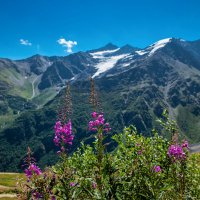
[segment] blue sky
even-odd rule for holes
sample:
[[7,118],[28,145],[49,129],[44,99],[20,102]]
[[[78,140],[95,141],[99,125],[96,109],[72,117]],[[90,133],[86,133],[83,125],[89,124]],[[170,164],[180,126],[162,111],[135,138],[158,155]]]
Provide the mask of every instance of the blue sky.
[[14,0],[0,0],[0,57],[5,57],[15,59],[25,58],[38,53],[44,55],[59,55],[63,56],[69,54],[71,49],[74,52],[87,50],[97,48],[103,46],[107,43],[111,42],[119,46],[129,44],[142,48],[160,39],[171,37],[182,38],[186,40],[195,40],[200,39],[200,0],[105,0]]

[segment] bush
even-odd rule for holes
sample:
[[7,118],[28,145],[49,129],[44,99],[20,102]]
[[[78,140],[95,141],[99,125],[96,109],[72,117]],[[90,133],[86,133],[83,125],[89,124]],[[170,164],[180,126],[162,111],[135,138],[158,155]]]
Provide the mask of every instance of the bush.
[[136,128],[132,126],[125,128],[122,133],[114,135],[113,138],[118,144],[117,148],[111,153],[106,152],[106,145],[104,141],[110,130],[109,124],[105,122],[103,115],[94,112],[92,115],[93,120],[89,122],[89,130],[97,132],[93,148],[92,146],[82,144],[81,148],[77,149],[71,156],[67,155],[67,149],[73,140],[74,136],[72,136],[70,121],[66,124],[56,123],[54,140],[57,146],[60,146],[61,151],[57,152],[60,156],[60,161],[54,166],[48,169],[43,172],[29,159],[28,177],[27,182],[22,183],[23,192],[18,195],[19,199],[61,199],[65,200],[70,199],[99,199],[103,200],[126,199],[135,199],[139,200],[148,199],[200,199],[200,187],[199,183],[200,177],[200,154],[189,154],[187,141],[178,142],[178,135],[174,130],[173,123],[161,121],[167,131],[172,131],[172,138],[170,141],[160,136],[154,129],[152,137],[145,137],[137,132]]
[[[188,142],[184,140],[180,143],[175,122],[169,119],[165,110],[162,117],[159,121],[163,127],[170,140],[168,140],[159,135],[157,131],[153,130],[152,137],[146,137],[141,134],[138,134],[136,128],[132,126],[124,128],[122,133],[114,135],[112,138],[118,145],[114,151],[107,153],[106,148],[108,144],[106,139],[111,131],[110,124],[105,122],[103,113],[92,112],[92,119],[87,126],[89,130],[96,133],[94,144],[92,146],[84,144],[71,155],[68,155],[68,150],[73,141],[74,137],[72,130],[72,122],[66,115],[70,116],[71,110],[71,105],[70,88],[68,83],[65,102],[65,106],[59,116],[60,116],[54,127],[55,131],[54,143],[59,149],[58,154],[60,158],[58,163],[42,172],[31,157],[30,148],[28,151],[28,156],[26,160],[27,168],[25,171],[27,177],[27,181],[20,184],[22,192],[18,196],[19,199],[41,199],[80,200],[85,199],[98,200],[127,200],[131,199],[140,200],[159,199],[163,200],[186,199],[200,199],[200,155],[189,154]],[[94,83],[91,78],[91,92],[90,101],[93,105],[95,111],[99,104],[94,88]]]

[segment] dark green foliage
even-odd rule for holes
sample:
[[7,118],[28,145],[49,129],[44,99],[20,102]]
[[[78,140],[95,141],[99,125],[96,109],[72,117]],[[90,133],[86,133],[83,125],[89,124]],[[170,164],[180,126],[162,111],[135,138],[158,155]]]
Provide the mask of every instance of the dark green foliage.
[[[3,171],[21,170],[21,160],[26,154],[26,150],[27,146],[31,146],[32,150],[37,152],[37,159],[43,166],[48,163],[53,163],[56,159],[56,154],[53,156],[56,149],[52,141],[53,137],[53,128],[59,109],[59,105],[63,103],[62,99],[63,99],[65,93],[65,89],[60,92],[55,99],[51,101],[43,108],[36,111],[31,111],[23,113],[15,120],[13,124],[0,133],[1,143],[1,152],[9,152],[5,155],[5,163],[0,164],[0,170]],[[164,103],[160,99],[164,98],[159,90],[154,85],[144,88],[131,88],[125,81],[123,87],[121,84],[119,88],[113,89],[113,91],[108,90],[110,83],[105,80],[103,87],[97,83],[97,92],[101,91],[101,95],[99,97],[106,117],[110,123],[113,129],[113,133],[107,137],[106,142],[108,145],[107,147],[109,151],[114,148],[116,144],[111,139],[112,134],[119,132],[126,126],[134,123],[138,131],[144,135],[150,136],[152,127],[155,126],[160,130],[161,130],[155,120],[160,117],[162,112],[165,107]],[[86,144],[91,144],[94,140],[94,135],[90,132],[88,130],[87,124],[90,117],[90,111],[92,111],[92,107],[89,103],[89,81],[81,81],[73,84],[71,88],[73,106],[72,123],[75,136],[73,145],[70,149],[71,152],[78,148],[83,140]],[[182,135],[191,141],[198,142],[200,139],[197,133],[199,129],[198,121],[199,117],[193,114],[189,115],[187,113],[199,111],[193,106],[189,111],[184,107],[180,107],[178,110],[177,121]],[[51,154],[51,162],[46,159],[48,154]],[[10,158],[14,158],[14,162],[9,162]],[[12,150],[18,148],[18,153]],[[40,145],[35,149],[36,144]],[[19,154],[21,156],[15,156]]]

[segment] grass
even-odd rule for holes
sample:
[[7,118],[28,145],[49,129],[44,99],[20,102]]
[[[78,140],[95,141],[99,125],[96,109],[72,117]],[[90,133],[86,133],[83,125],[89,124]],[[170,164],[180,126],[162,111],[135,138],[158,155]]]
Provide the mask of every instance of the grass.
[[16,85],[11,88],[13,89],[10,89],[9,94],[11,95],[15,95],[20,96],[24,98],[31,98],[32,94],[32,84],[28,81],[30,80],[26,80],[22,77],[21,79],[23,79],[23,86],[21,85]]
[[4,173],[0,173],[0,185],[10,187],[15,187],[16,185],[16,179],[19,178],[24,178],[24,174],[15,173],[11,174]]
[[54,98],[57,93],[56,92],[54,88],[49,88],[51,89],[46,89],[39,95],[34,98],[33,101],[35,103],[38,105],[42,106],[48,102],[50,100]]
[[[20,179],[25,177],[24,174],[14,173],[10,174],[6,173],[0,173],[0,200],[14,200],[18,199],[16,197],[12,197],[13,194],[16,194],[17,189],[16,188],[16,182],[17,178],[21,178]],[[11,197],[5,196],[7,195],[11,195]]]
[[32,85],[30,81],[25,79],[25,78],[14,69],[10,68],[6,69],[3,69],[1,72],[0,76],[0,80],[3,81],[9,85],[7,86],[11,86],[7,92],[8,94],[13,95],[17,95],[26,98],[30,98],[32,95]]
[[199,166],[200,164],[200,153],[195,153],[195,154],[197,158]]
[[13,87],[12,90],[9,91],[10,96],[11,95],[15,95],[20,96],[24,98],[30,98],[32,95],[32,88],[31,84],[27,81],[26,82],[25,80],[24,85],[23,87],[19,86]]
[[177,123],[180,129],[183,130],[183,131],[188,138],[186,139],[191,139],[189,140],[193,142],[191,143],[195,143],[199,142],[200,138],[198,133],[200,128],[200,126],[199,117],[192,114],[190,109],[188,108],[184,108],[184,107],[179,105],[177,108],[178,115],[177,116]]
[[4,128],[5,128],[11,124],[18,115],[14,115],[9,112],[8,114],[4,115],[0,115],[0,130]]

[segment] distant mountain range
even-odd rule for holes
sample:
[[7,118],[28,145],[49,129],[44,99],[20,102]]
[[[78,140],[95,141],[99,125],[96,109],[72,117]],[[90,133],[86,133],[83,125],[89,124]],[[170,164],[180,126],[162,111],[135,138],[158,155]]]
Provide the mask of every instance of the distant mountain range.
[[76,139],[72,150],[79,146],[81,139],[90,144],[93,140],[93,135],[87,131],[87,122],[91,109],[88,102],[90,86],[89,83],[89,77],[93,77],[99,94],[103,109],[114,130],[120,131],[125,126],[132,124],[136,125],[137,129],[145,135],[151,134],[151,130],[154,126],[159,127],[155,120],[162,116],[162,112],[164,108],[168,109],[170,117],[176,120],[182,136],[187,138],[191,142],[200,142],[200,40],[194,41],[185,41],[181,39],[172,38],[168,38],[159,41],[143,49],[127,45],[120,47],[110,43],[101,48],[84,52],[75,53],[64,57],[56,56],[51,57],[36,55],[26,59],[20,60],[0,59],[0,161],[0,170],[6,171],[13,170],[17,171],[20,167],[21,161],[25,155],[27,145],[32,147],[35,156],[41,165],[51,164],[55,162],[55,148],[52,142],[53,133],[52,128],[55,122],[58,104],[65,94],[65,89],[66,81],[70,81],[72,89],[72,97],[74,101],[74,106],[73,123],[76,134]]

